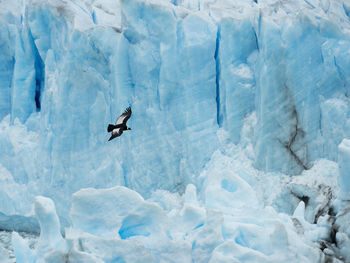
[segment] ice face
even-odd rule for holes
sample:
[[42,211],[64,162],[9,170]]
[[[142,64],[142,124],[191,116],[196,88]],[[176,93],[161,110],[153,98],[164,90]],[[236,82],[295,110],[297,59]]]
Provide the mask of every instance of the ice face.
[[[193,4],[183,3],[187,8],[165,2],[156,4],[142,1],[125,1],[115,6],[108,2],[90,5],[86,2],[66,3],[50,2],[41,6],[34,1],[27,10],[14,12],[13,17],[22,18],[22,23],[3,15],[3,31],[4,59],[7,70],[3,70],[4,93],[2,116],[10,114],[10,126],[17,119],[39,135],[33,156],[28,156],[23,163],[35,163],[35,168],[14,170],[15,156],[3,165],[13,176],[42,186],[38,193],[69,202],[71,194],[83,187],[107,187],[120,184],[134,189],[145,196],[150,196],[150,190],[161,189],[183,192],[187,183],[195,182],[195,177],[218,146],[216,131],[220,126],[228,132],[228,140],[239,143],[244,118],[256,110],[257,118],[254,137],[255,166],[266,171],[280,171],[294,174],[311,167],[314,161],[321,156],[337,160],[337,145],[348,129],[331,128],[337,124],[331,114],[332,99],[347,106],[347,84],[346,71],[348,63],[347,40],[340,32],[347,33],[348,22],[338,23],[331,14],[324,13],[320,21],[314,22],[315,13],[307,7],[303,17],[296,16],[291,5],[280,6],[274,15],[269,13],[275,7],[273,3],[262,3],[260,14],[254,2],[237,6],[243,11],[230,14],[218,12],[229,3],[202,3],[202,12],[193,12]],[[123,134],[123,138],[107,145],[105,129],[128,105],[132,106],[133,114],[130,120],[131,132]],[[68,208],[60,200],[57,204],[59,214]],[[336,4],[327,7],[339,11]],[[109,15],[101,15],[111,7]],[[346,106],[338,110],[347,112]],[[11,151],[11,143],[7,148]]]
[[[307,250],[311,241],[314,254],[310,257],[301,252],[299,262],[325,257],[314,244],[321,241],[323,250],[337,251],[322,240],[335,243],[338,237],[340,254],[347,257],[349,230],[335,226],[346,224],[347,160],[347,143],[343,139],[349,137],[350,41],[349,4],[342,0],[285,2],[265,0],[259,1],[165,1],[142,0],[114,1],[105,0],[91,1],[17,0],[10,4],[1,2],[0,19],[0,149],[0,209],[3,229],[18,230],[23,227],[38,231],[38,223],[33,221],[32,205],[39,194],[54,200],[62,226],[73,226],[67,246],[72,248],[71,257],[88,261],[126,260],[127,253],[119,259],[112,247],[118,244],[130,252],[134,246],[141,251],[143,261],[170,260],[208,262],[223,261],[235,254],[237,261],[279,261],[281,254],[274,254],[261,240],[270,239],[272,246],[281,240],[281,251],[287,251],[288,240],[304,232],[300,246],[293,242],[293,249]],[[127,124],[132,130],[109,143],[106,129],[130,105],[133,113]],[[58,219],[54,216],[42,218],[39,212],[36,219],[54,227],[55,239],[60,239]],[[55,249],[46,260],[64,257],[66,252]],[[100,207],[109,216],[89,215]],[[79,248],[79,239],[84,237],[89,251]],[[105,258],[96,257],[104,248],[111,250]],[[15,236],[13,241],[24,251],[24,242]],[[118,211],[125,202],[132,210]],[[236,218],[236,214],[248,214],[246,219]],[[340,186],[336,183],[339,162]],[[252,220],[262,213],[262,221]],[[305,209],[295,208],[304,201]],[[269,220],[276,217],[280,219],[270,224]],[[110,244],[107,238],[118,238]],[[156,226],[163,229],[157,235]],[[102,247],[93,252],[98,243]],[[84,233],[75,233],[79,227]],[[130,198],[135,202],[122,201]],[[342,215],[335,219],[335,213]]]
[[[22,82],[12,89],[13,102],[18,99],[11,109],[11,123],[17,118],[38,132],[37,155],[29,157],[25,164],[36,158],[37,168],[14,174],[19,177],[24,177],[26,181],[40,181],[41,193],[54,199],[70,200],[71,194],[82,187],[124,185],[134,189],[146,196],[150,194],[150,190],[160,188],[183,192],[187,183],[193,181],[192,175],[198,172],[217,146],[216,131],[216,70],[215,56],[217,27],[207,14],[190,14],[182,19],[175,16],[171,6],[161,6],[156,8],[148,3],[131,1],[123,3],[124,33],[109,27],[95,27],[82,32],[79,24],[72,23],[70,13],[64,10],[70,6],[35,5],[27,11],[25,26],[14,39],[23,55],[15,52],[20,58],[14,68],[14,84],[17,80]],[[114,121],[128,104],[132,106],[133,114],[129,124],[135,137],[130,138],[131,132],[123,133],[123,139],[107,144],[106,126]],[[60,202],[56,204],[60,215],[67,212],[67,206]],[[142,16],[137,12],[144,9],[147,16]],[[13,169],[15,159],[6,165]],[[38,177],[36,169],[46,174]],[[145,24],[152,30],[145,30]],[[51,189],[60,189],[57,193]],[[16,67],[21,72],[16,74]]]

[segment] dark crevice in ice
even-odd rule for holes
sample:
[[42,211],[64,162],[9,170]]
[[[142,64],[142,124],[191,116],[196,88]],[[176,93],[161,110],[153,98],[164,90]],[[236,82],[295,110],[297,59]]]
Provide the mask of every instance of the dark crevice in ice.
[[302,200],[305,204],[305,206],[307,206],[310,198],[307,196],[303,196],[299,199]]
[[41,110],[41,95],[44,88],[45,76],[45,66],[43,61],[36,46],[35,42],[30,30],[29,31],[29,38],[31,39],[35,62],[34,60],[35,74],[35,94],[34,101],[35,99],[36,110],[39,111]]
[[[320,216],[322,216],[326,214],[330,214],[329,215],[333,213],[333,207],[332,209],[331,204],[333,199],[332,189],[328,186],[326,186],[324,191],[326,192],[327,198],[327,203],[322,207],[318,210],[315,216],[314,221],[313,223],[316,224]],[[331,208],[332,210],[330,211]]]
[[79,251],[83,251],[84,253],[85,250],[83,244],[83,240],[80,238],[78,238],[78,247]]
[[298,133],[304,133],[303,130],[297,128],[297,126],[296,124],[295,130],[292,135],[288,144],[286,147],[286,148],[290,153],[298,164],[298,165],[302,166],[304,170],[308,170],[308,168],[297,155],[294,151],[293,152],[292,146],[295,141],[296,136],[297,138]]
[[220,25],[218,25],[216,43],[216,48],[214,58],[215,58],[216,66],[216,95],[217,115],[217,123],[219,127],[222,127],[222,114],[221,110],[220,91],[220,61],[219,57],[220,39]]
[[185,192],[186,186],[185,182],[183,181],[179,182],[175,183],[175,185],[170,189],[170,193],[171,192],[182,194]]
[[333,221],[332,226],[330,233],[330,242],[336,246],[337,246],[337,244],[336,235],[339,229],[339,226],[334,222]]
[[[339,226],[336,222],[336,214],[332,205],[333,196],[331,187],[326,187],[327,203],[320,208],[316,214],[314,219],[313,224],[317,225],[320,216],[327,216],[327,220],[329,224],[330,228],[327,238],[321,239],[317,241],[319,248],[323,253],[323,257],[322,262],[335,262],[335,260],[339,260],[336,262],[346,262],[343,257],[342,257],[338,247],[336,236],[339,230]],[[303,226],[297,218],[292,218],[293,223],[298,234],[304,235],[304,230]],[[310,197],[305,195],[300,196],[294,192],[291,192],[292,195],[305,203],[305,208],[310,201]]]
[[306,0],[303,1],[307,4],[313,9],[316,7],[308,1]]
[[112,26],[111,28],[116,32],[118,33],[122,33],[122,28],[114,27]]
[[309,169],[307,166],[301,159],[297,154],[293,148],[293,144],[295,143],[297,136],[299,136],[304,137],[305,133],[299,126],[299,120],[295,104],[294,103],[292,97],[288,88],[285,84],[284,87],[288,95],[288,96],[292,102],[292,116],[295,120],[295,126],[293,131],[290,136],[288,143],[284,143],[280,140],[278,140],[286,149],[290,154],[299,166],[303,168],[303,170],[307,170]]
[[292,133],[288,143],[284,145],[285,147],[294,159],[299,166],[301,166],[304,170],[308,170],[308,168],[302,161],[292,148],[297,136],[300,134],[303,136],[304,135],[304,131],[303,130],[298,128],[298,119],[295,107],[294,106],[293,112],[293,116],[295,116],[296,120],[295,130]]
[[[320,240],[318,241],[321,251],[323,251],[325,255],[325,261],[323,262],[330,262],[328,263],[334,262],[334,258],[341,262],[346,262],[342,256],[341,257],[341,253],[339,250],[337,241],[336,236],[339,230],[339,226],[336,223],[336,216],[334,212],[334,209],[331,205],[328,209],[327,213],[329,217],[328,220],[331,225],[331,228],[329,233],[329,237],[325,240]],[[328,251],[326,254],[326,250],[331,251],[331,255],[330,256]]]
[[258,24],[258,26],[257,31],[259,35],[261,34],[261,30],[262,20],[262,13],[263,12],[259,11]]
[[35,102],[37,111],[40,111],[41,109],[41,95],[44,88],[44,80],[45,76],[44,69],[44,64],[40,56],[36,47],[37,46],[34,46],[35,52],[35,79],[36,83],[35,96]]
[[306,208],[308,204],[309,203],[310,197],[308,196],[302,195],[304,196],[300,196],[293,192],[291,192],[292,195],[299,199],[299,200],[304,202]]
[[342,256],[338,246],[337,238],[336,237],[339,230],[339,226],[336,221],[338,215],[335,212],[332,203],[334,199],[331,187],[327,187],[326,191],[328,201],[317,213],[315,217],[314,224],[316,224],[320,216],[327,216],[328,218],[327,220],[330,226],[330,230],[327,238],[318,240],[319,247],[324,254],[325,258],[324,257],[324,262],[329,262],[329,263],[337,261],[338,262],[346,262]]
[[259,52],[259,44],[257,34],[254,28],[253,29],[255,40],[256,44],[255,42],[256,46],[256,48]]
[[93,23],[96,24],[97,24],[96,15],[94,10],[91,15]]

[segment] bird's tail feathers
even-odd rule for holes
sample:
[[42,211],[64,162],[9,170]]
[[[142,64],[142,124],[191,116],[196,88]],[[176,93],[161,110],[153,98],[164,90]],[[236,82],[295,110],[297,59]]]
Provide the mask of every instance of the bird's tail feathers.
[[116,125],[110,124],[109,123],[107,130],[108,132],[112,132],[112,130],[116,128]]

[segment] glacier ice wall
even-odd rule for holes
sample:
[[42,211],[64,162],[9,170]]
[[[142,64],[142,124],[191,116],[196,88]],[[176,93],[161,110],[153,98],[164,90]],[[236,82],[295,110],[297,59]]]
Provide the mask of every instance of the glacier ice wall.
[[[220,144],[217,132],[222,129],[227,131],[227,142],[241,143],[244,119],[256,111],[257,121],[251,136],[254,147],[251,155],[257,168],[267,171],[297,174],[311,167],[319,157],[337,161],[338,145],[343,139],[349,137],[350,39],[349,5],[344,1],[298,1],[291,3],[276,1],[250,1],[242,2],[216,1],[143,1],[133,0],[117,2],[105,1],[33,1],[17,1],[11,6],[4,3],[0,18],[1,69],[0,74],[0,146],[0,168],[6,179],[1,189],[2,212],[6,215],[18,214],[31,215],[30,205],[38,194],[50,197],[55,201],[60,216],[66,217],[72,193],[86,187],[100,188],[122,185],[133,189],[148,198],[152,190],[163,189],[183,193],[188,182],[202,187],[197,177]],[[106,128],[130,104],[134,113],[130,121],[132,131],[109,143]],[[20,196],[28,197],[22,202],[17,202]]]
[[[0,1],[0,163],[0,229],[42,232],[35,254],[18,234],[12,234],[12,241],[17,259],[50,261],[67,256],[87,262],[99,262],[125,259],[134,262],[179,260],[183,262],[227,262],[234,258],[238,262],[280,262],[292,258],[299,262],[325,261],[332,256],[349,259],[348,171],[350,124],[350,4],[344,0],[279,1],[275,0],[238,1],[214,0],[150,0],[94,1],[18,0],[11,3]],[[134,112],[128,124],[133,129],[109,143],[106,128],[129,104]],[[71,226],[63,240],[52,200],[37,195],[49,197],[54,201],[63,226]],[[39,223],[33,219],[33,202]],[[135,249],[141,253],[138,258],[132,254]]]
[[[37,182],[41,189],[29,189],[33,192],[39,192],[55,199],[64,200],[70,199],[71,194],[85,186],[103,187],[115,185],[126,185],[145,195],[152,189],[164,188],[174,191],[183,191],[185,186],[203,166],[217,146],[216,131],[216,64],[215,59],[217,27],[207,14],[174,14],[170,5],[156,7],[146,2],[131,1],[123,3],[123,34],[117,24],[113,27],[101,26],[90,16],[82,22],[73,19],[86,17],[91,8],[81,2],[82,11],[72,3],[68,5],[58,2],[39,4],[34,2],[26,6],[15,25],[10,24],[5,15],[3,25],[11,28],[13,35],[3,40],[9,45],[16,43],[14,50],[9,49],[7,57],[9,70],[6,78],[8,98],[2,105],[2,116],[10,115],[10,120],[3,118],[6,129],[11,129],[23,122],[26,128],[37,133],[35,149],[29,148],[34,154],[24,156],[20,161],[16,153],[3,153],[3,165],[19,183]],[[107,144],[106,125],[114,120],[127,105],[132,105],[133,116],[129,123],[137,137],[126,134],[123,139]],[[15,148],[5,134],[2,138],[9,152]],[[69,208],[60,202],[56,205],[59,211]],[[30,167],[22,168],[18,161]]]
[[[333,49],[326,46],[331,45],[341,46],[344,42],[349,44],[347,35],[343,35],[338,27],[329,20],[312,21],[307,13],[296,17],[278,17],[278,27],[271,17],[265,18],[263,13],[260,18],[261,24],[259,35],[259,55],[263,57],[258,61],[257,95],[259,108],[256,108],[258,116],[258,130],[256,142],[257,166],[267,170],[277,170],[288,172],[297,173],[301,170],[310,168],[315,159],[326,156],[332,160],[336,160],[336,151],[324,150],[323,138],[331,139],[334,135],[323,134],[322,120],[322,105],[326,99],[343,97],[346,101],[349,84],[342,76],[342,72],[347,66],[339,66],[336,58],[340,55]],[[328,143],[336,146],[340,141]],[[332,126],[327,123],[323,126]],[[347,56],[344,52],[341,56]]]

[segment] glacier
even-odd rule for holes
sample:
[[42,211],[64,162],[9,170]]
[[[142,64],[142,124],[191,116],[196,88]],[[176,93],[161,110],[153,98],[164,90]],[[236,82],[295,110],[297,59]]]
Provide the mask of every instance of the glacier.
[[[13,0],[0,2],[0,165],[0,261],[8,262],[350,262],[349,196],[350,185],[350,3],[346,0],[231,0]],[[127,106],[131,106],[133,114],[128,123],[132,131],[109,143],[106,128]]]

